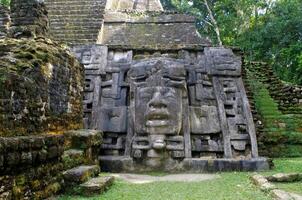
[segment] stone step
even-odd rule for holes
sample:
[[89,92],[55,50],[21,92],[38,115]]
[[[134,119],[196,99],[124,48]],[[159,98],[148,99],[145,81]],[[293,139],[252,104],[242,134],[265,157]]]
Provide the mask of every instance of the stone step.
[[92,23],[99,23],[103,22],[102,17],[94,17],[90,18],[86,16],[82,17],[76,16],[71,17],[63,16],[52,16],[54,17],[50,17],[49,20],[50,24],[55,23],[72,23],[76,24],[80,23],[84,23],[88,24]]
[[112,176],[98,176],[100,177],[93,178],[82,184],[81,184],[77,190],[78,191],[80,195],[86,196],[90,196],[103,193],[106,190],[112,185],[114,181],[114,177]]
[[52,16],[54,17],[50,17],[49,20],[50,23],[62,23],[66,22],[75,23],[85,23],[89,22],[90,23],[103,22],[103,20],[98,18],[92,18],[90,19],[86,17],[82,18],[62,18],[64,17],[57,18],[57,16]]
[[68,187],[83,183],[89,180],[90,178],[95,177],[100,173],[100,167],[97,165],[89,165],[91,166],[85,165],[81,165],[83,166],[76,167],[71,169],[64,172],[63,171],[63,176],[66,187]]
[[97,41],[97,35],[98,37],[97,33],[93,34],[82,34],[78,33],[80,34],[72,33],[74,34],[68,33],[59,33],[53,34],[53,32],[50,33],[56,37],[54,38],[64,38],[67,40],[65,41],[70,40],[92,40]]
[[80,10],[68,11],[64,11],[63,9],[61,10],[55,10],[49,11],[49,16],[57,15],[60,16],[83,16],[92,17],[100,15],[103,13],[102,10],[97,9],[93,10]]
[[88,22],[90,23],[84,22],[75,22],[71,23],[65,22],[50,22],[50,26],[54,27],[55,28],[63,28],[61,27],[68,28],[73,28],[75,29],[80,27],[87,28],[100,28],[102,24],[101,20],[100,22]]
[[72,43],[87,44],[85,43],[90,44],[90,43],[92,44],[93,42],[93,45],[96,41],[96,39],[81,39],[69,38],[59,37],[54,38],[57,40],[55,41],[61,42],[70,43],[74,44]]
[[52,7],[61,6],[78,5],[104,5],[104,2],[102,1],[73,1],[69,0],[63,1],[59,2],[61,1],[52,1],[48,0],[46,3],[46,7]]
[[84,164],[85,160],[84,150],[73,149],[69,149],[69,150],[64,151],[62,158],[64,165],[65,169],[70,169],[80,165]]
[[51,33],[56,33],[57,31],[60,32],[64,31],[64,33],[73,32],[78,32],[87,31],[88,34],[94,33],[95,34],[99,33],[100,28],[101,30],[101,25],[97,26],[71,26],[65,25],[67,26],[53,26],[51,31],[53,32]]
[[81,34],[94,35],[99,32],[99,29],[95,30],[96,29],[84,30],[77,30],[71,29],[65,28],[67,29],[63,28],[65,29],[52,29],[51,32],[57,34],[63,33],[66,34],[77,34],[75,35]]
[[[99,2],[97,3],[78,4],[69,4],[68,7],[70,10],[75,10],[88,9],[92,9],[96,8],[96,6],[100,8],[105,8],[105,4],[101,3],[103,2]],[[50,9],[63,9],[66,5],[67,4],[63,4],[53,3],[51,4],[50,3],[46,4],[47,8]]]

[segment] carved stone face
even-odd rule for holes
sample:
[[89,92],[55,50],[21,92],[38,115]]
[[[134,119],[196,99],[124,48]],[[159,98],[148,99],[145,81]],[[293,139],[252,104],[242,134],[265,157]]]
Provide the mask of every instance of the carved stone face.
[[136,88],[134,95],[134,110],[135,114],[134,125],[135,132],[139,134],[160,135],[177,135],[180,133],[182,126],[183,99],[185,84],[185,70],[183,64],[175,61],[161,59],[159,60],[143,61],[133,66],[129,73],[132,81],[132,86]]
[[92,58],[91,53],[90,51],[85,51],[84,53],[83,51],[82,58],[82,63],[85,64],[90,64],[91,62],[91,56]]
[[172,87],[166,87],[159,86],[155,87],[146,87],[138,88],[137,93],[135,112],[136,119],[136,123],[143,125],[142,128],[144,133],[155,134],[176,134],[180,133],[182,117],[181,119],[182,111],[182,96],[180,90]]

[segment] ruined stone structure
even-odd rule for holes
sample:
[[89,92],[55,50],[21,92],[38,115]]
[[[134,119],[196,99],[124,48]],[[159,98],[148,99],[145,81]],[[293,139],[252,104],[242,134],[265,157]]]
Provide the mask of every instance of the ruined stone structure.
[[[111,171],[144,171],[157,169],[172,171],[185,170],[189,171],[246,170],[256,170],[268,168],[266,160],[258,157],[256,135],[253,120],[241,76],[242,59],[240,53],[227,48],[219,47],[212,47],[209,40],[200,36],[196,31],[194,18],[187,15],[164,11],[158,0],[146,1],[131,1],[127,0],[103,1],[92,0],[73,3],[69,11],[64,10],[68,2],[57,0],[47,0],[47,4],[50,18],[50,31],[53,37],[70,44],[78,58],[85,67],[84,123],[86,128],[104,131],[104,139],[100,156],[103,169]],[[82,13],[78,18],[75,13]]]
[[16,0],[12,0],[11,3],[11,16],[12,20],[9,35],[14,38],[29,37],[45,36],[48,32],[48,21],[47,12],[44,4],[39,1],[32,1]]
[[[67,120],[71,126],[73,118],[78,126],[78,118],[82,113],[78,106],[82,86],[79,65],[72,58],[67,51],[59,50],[54,54],[59,62],[54,62],[52,57],[45,57],[43,48],[34,47],[40,43],[50,47],[54,44],[44,39],[37,39],[39,35],[46,37],[48,20],[45,16],[49,13],[50,34],[53,39],[68,43],[85,68],[84,100],[83,104],[85,128],[103,131],[103,141],[99,155],[103,170],[118,171],[146,171],[150,170],[189,171],[259,170],[269,168],[266,159],[258,157],[256,135],[252,117],[241,76],[242,59],[240,53],[232,49],[221,47],[212,47],[209,40],[200,36],[195,28],[195,21],[193,17],[163,10],[159,1],[101,1],[97,0],[79,1],[46,0],[47,11],[36,1],[16,1],[12,5],[12,25],[8,32],[10,37],[35,37],[35,41],[17,40],[25,45],[32,42],[26,55],[17,56],[23,61],[22,66],[30,72],[30,66],[38,66],[30,75],[38,73],[37,77],[41,77],[41,84],[50,90],[41,90],[41,95],[25,97],[29,99],[41,98],[48,105],[45,110],[37,109],[46,113],[59,114],[59,124],[49,121],[46,115],[37,115],[37,122],[62,127],[65,117],[64,113],[71,117]],[[24,104],[12,104],[11,112],[5,111],[13,116],[17,113],[26,120],[28,105]],[[32,3],[34,7],[26,22],[24,12],[16,12]],[[14,85],[6,85],[10,82],[3,82],[8,89],[4,91],[5,100],[8,93],[14,89]],[[9,57],[4,53],[5,66],[15,66],[9,64]],[[11,45],[9,50],[19,54]],[[28,84],[27,79],[19,82]],[[20,100],[13,99],[13,102],[24,102]],[[24,108],[16,112],[14,108]],[[11,124],[6,123],[3,130]],[[52,130],[47,126],[44,131]]]
[[0,39],[4,38],[7,34],[10,22],[10,18],[9,11],[5,6],[1,5],[0,6]]
[[[302,87],[297,85],[291,85],[280,80],[275,74],[272,67],[269,64],[261,62],[247,62],[244,67],[243,76],[247,93],[251,106],[253,116],[256,127],[259,154],[271,157],[298,157],[302,155],[302,94]],[[263,102],[267,102],[264,105]]]

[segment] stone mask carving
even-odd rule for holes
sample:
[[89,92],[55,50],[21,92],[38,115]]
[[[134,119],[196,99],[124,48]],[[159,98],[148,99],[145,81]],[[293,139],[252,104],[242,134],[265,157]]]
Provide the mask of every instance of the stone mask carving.
[[[186,168],[199,171],[207,168],[214,171],[222,169],[255,169],[266,160],[248,160],[244,163],[241,159],[258,158],[255,130],[247,98],[241,76],[241,58],[230,49],[209,47],[201,51],[178,51],[177,55],[171,52],[159,55],[158,53],[142,55],[139,51],[106,49],[102,46],[91,46],[90,53],[83,53],[89,50],[86,46],[77,50],[83,62],[89,61],[85,66],[86,79],[90,81],[85,93],[90,101],[85,100],[87,109],[85,114],[89,127],[102,130],[104,134],[101,154],[101,158],[106,168],[111,169],[117,167],[117,171],[126,170],[138,170],[145,171],[157,169],[177,170]],[[209,164],[208,159],[215,159]],[[96,55],[101,53],[102,57]]]
[[134,102],[134,108],[133,112],[135,124],[135,131],[137,135],[179,135],[182,127],[182,114],[183,110],[182,105],[182,99],[185,94],[186,96],[185,75],[186,75],[184,65],[171,59],[154,59],[150,60],[146,60],[138,61],[131,69],[128,74],[130,78],[131,83],[135,88],[133,92]]

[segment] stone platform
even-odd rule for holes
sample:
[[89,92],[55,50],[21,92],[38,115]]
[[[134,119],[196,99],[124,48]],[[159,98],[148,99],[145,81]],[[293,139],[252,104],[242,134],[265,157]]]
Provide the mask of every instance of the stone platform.
[[117,173],[110,174],[110,175],[118,179],[120,179],[129,183],[134,184],[141,184],[157,182],[198,182],[211,180],[219,178],[221,178],[221,176],[217,174],[194,174],[196,173],[188,174],[189,173],[181,174],[169,174],[162,176],[156,176],[141,174],[118,173]]
[[260,171],[269,170],[270,168],[269,159],[261,157],[252,159],[244,159],[240,160],[236,159],[213,159],[191,158],[187,158],[182,161],[167,160],[160,166],[153,167],[150,163],[147,164],[135,162],[133,158],[129,157],[119,156],[121,157],[113,156],[100,156],[99,159],[101,163],[101,170],[107,172],[136,172],[134,173],[153,171],[175,172],[195,173],[208,172],[215,172],[238,171]]

